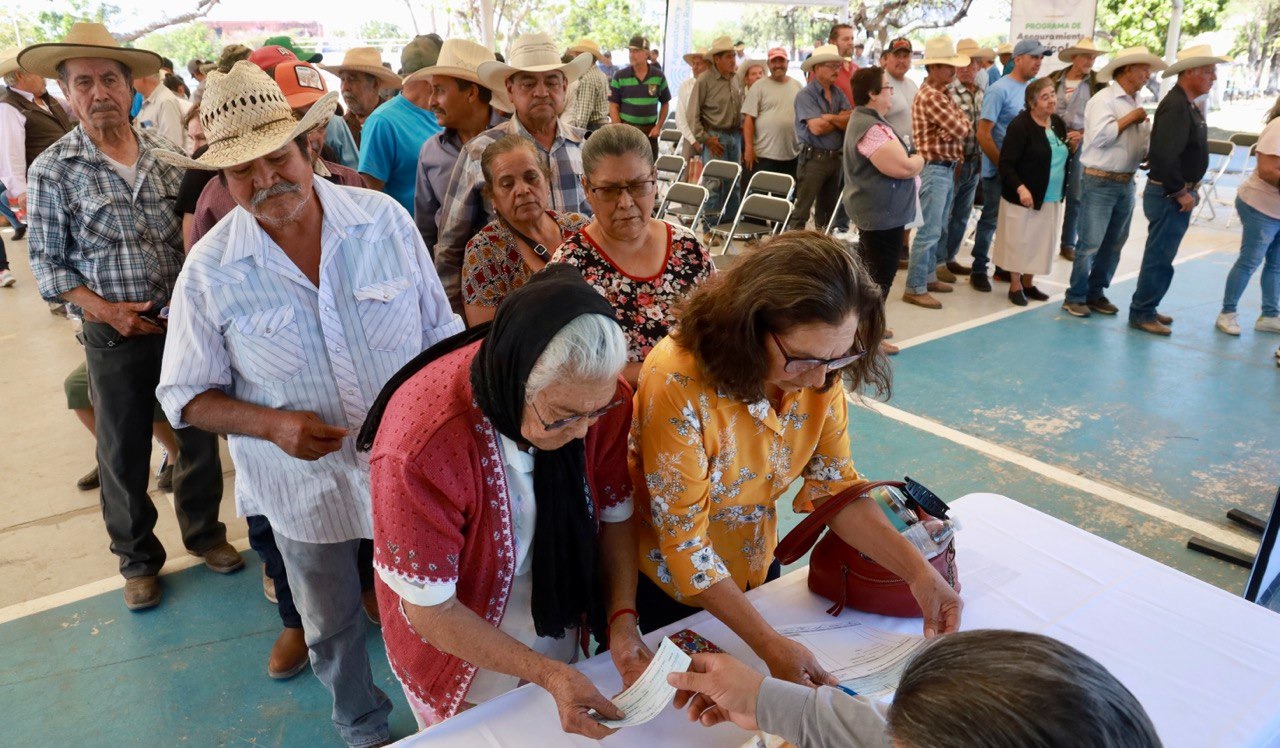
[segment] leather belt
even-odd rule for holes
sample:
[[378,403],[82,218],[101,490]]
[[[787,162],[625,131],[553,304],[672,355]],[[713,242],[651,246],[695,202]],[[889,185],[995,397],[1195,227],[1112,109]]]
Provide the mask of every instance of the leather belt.
[[843,153],[842,149],[823,149],[817,148],[807,145],[803,145],[802,148],[803,155],[815,155],[823,157],[842,157]]
[[1083,167],[1083,173],[1096,178],[1123,183],[1130,183],[1134,178],[1134,172],[1112,172],[1090,167]]
[[[1201,183],[1199,182],[1192,183],[1186,183],[1183,188],[1191,192],[1197,191]],[[1148,184],[1150,184],[1162,187],[1165,186],[1160,182],[1152,179],[1148,179]]]
[[950,168],[954,168],[962,163],[962,161],[948,160],[926,160],[925,165],[938,165]]

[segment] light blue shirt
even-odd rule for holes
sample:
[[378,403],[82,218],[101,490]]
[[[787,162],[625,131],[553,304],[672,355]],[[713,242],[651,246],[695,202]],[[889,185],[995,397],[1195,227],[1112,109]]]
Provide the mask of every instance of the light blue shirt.
[[[1008,125],[1025,107],[1025,91],[1029,82],[1021,82],[1008,75],[1002,77],[985,92],[980,119],[993,122],[992,136],[998,150],[1002,147]],[[982,161],[982,177],[987,178],[996,177],[998,167],[983,154]]]
[[998,61],[988,68],[987,77],[987,84],[988,88],[1003,76],[1002,67]]
[[1065,142],[1061,140],[1051,128],[1046,128],[1045,131],[1051,150],[1050,172],[1044,202],[1049,203],[1063,201],[1063,189],[1066,173],[1065,166],[1069,156],[1069,150]]
[[384,182],[383,191],[394,198],[411,215],[413,215],[418,156],[424,143],[431,137],[442,130],[433,113],[412,103],[402,95],[398,95],[379,106],[364,122],[361,132],[360,154],[358,171]]
[[358,170],[359,158],[359,152],[347,123],[340,116],[332,116],[326,127],[324,144],[330,151],[333,161],[354,170]]
[[266,515],[277,533],[301,542],[330,543],[373,536],[367,456],[356,452],[354,442],[371,404],[390,377],[421,351],[464,328],[460,318],[451,312],[431,261],[410,217],[383,194],[313,178],[312,185],[324,211],[321,235],[319,286],[313,284],[245,209],[238,206],[197,243],[186,260],[171,302],[168,334],[157,396],[174,427],[184,427],[183,410],[195,396],[215,388],[238,400],[274,409],[314,412],[323,422],[349,430],[340,450],[312,462],[291,457],[269,440],[230,434],[229,447],[236,470],[237,515]]

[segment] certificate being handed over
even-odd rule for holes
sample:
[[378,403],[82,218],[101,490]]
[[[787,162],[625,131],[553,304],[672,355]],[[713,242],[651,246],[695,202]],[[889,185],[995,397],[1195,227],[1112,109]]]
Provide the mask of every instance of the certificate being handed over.
[[648,722],[659,715],[672,701],[677,689],[667,683],[667,677],[669,673],[687,671],[692,659],[669,639],[664,637],[657,652],[639,679],[612,701],[626,715],[621,720],[605,720],[597,714],[592,715],[604,726],[610,728],[628,727]]

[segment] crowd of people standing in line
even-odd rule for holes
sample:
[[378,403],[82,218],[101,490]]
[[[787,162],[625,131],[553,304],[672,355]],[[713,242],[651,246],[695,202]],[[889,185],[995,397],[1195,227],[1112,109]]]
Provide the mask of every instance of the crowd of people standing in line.
[[[911,60],[910,41],[890,42],[886,67],[849,68],[846,26],[804,63],[815,79],[794,95],[797,172],[820,212],[830,190],[804,183],[809,171],[844,180],[842,205],[864,236],[859,253],[803,221],[718,274],[696,231],[655,219],[654,137],[670,95],[642,37],[608,86],[610,120],[579,102],[600,92],[586,77],[604,60],[582,39],[568,58],[546,34],[518,36],[505,60],[469,40],[420,36],[405,48],[398,75],[359,48],[328,69],[342,79],[343,115],[309,54],[284,41],[264,49],[231,48],[202,81],[184,126],[191,150],[131,115],[137,81],[158,75],[160,56],[120,46],[101,24],[77,23],[62,42],[28,46],[15,57],[11,87],[57,78],[77,122],[54,136],[51,96],[23,112],[31,156],[23,169],[32,271],[45,300],[67,303],[81,319],[104,519],[132,611],[160,604],[165,550],[156,536],[148,468],[156,405],[173,428],[173,494],[186,548],[222,574],[244,567],[218,518],[223,484],[217,435],[226,435],[236,471],[236,512],[247,520],[284,628],[267,661],[271,677],[291,677],[309,665],[333,697],[333,724],[348,746],[385,745],[392,700],[373,683],[364,636],[368,620],[382,623],[389,661],[422,728],[529,681],[553,694],[565,729],[598,738],[611,732],[589,715],[622,716],[571,664],[588,633],[609,652],[626,685],[637,679],[652,655],[639,636],[704,608],[746,641],[775,678],[813,688],[834,682],[811,651],[771,629],[743,593],[778,576],[776,502],[798,480],[795,509],[806,512],[863,479],[853,466],[844,386],[889,393],[884,301],[908,225],[923,214],[955,217],[946,193],[974,148],[988,151],[995,122],[964,115],[949,79],[970,61],[942,37],[925,47],[929,79],[919,93],[900,80]],[[1044,48],[1020,41],[1007,88],[987,87],[1004,121],[995,158],[1002,201],[1032,214],[1068,195],[1066,167],[1075,142],[1058,116],[1051,84],[1028,84]],[[695,151],[788,162],[769,140],[788,92],[772,53],[748,92],[726,37],[692,86],[685,115]],[[833,518],[831,530],[909,582],[931,637],[960,627],[961,598],[869,500],[856,500]],[[994,253],[1018,276],[1016,290],[1030,299],[1046,245]],[[992,233],[999,239],[1033,230],[1043,218],[1001,208]],[[931,233],[923,267],[925,297],[946,264]],[[1211,83],[1213,64],[1192,53],[1180,71]],[[1172,269],[1147,278],[1152,313]],[[1149,722],[1130,708],[1129,732],[1146,737]],[[752,144],[747,152],[741,111],[753,104]],[[1176,160],[1162,183],[1184,198]],[[354,168],[340,156],[348,139],[359,147]],[[564,121],[580,109],[594,130]],[[1194,147],[1185,143],[1180,158],[1196,169]],[[899,98],[914,96],[904,129]]]

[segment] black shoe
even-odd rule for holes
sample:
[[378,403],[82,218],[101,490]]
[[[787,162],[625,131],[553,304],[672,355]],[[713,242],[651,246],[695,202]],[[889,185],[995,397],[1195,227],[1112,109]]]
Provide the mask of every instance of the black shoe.
[[1008,293],[1008,300],[1015,305],[1024,307],[1028,305],[1027,298],[1022,289],[1017,290],[1010,290]]
[[1104,296],[1100,296],[1094,299],[1090,299],[1086,301],[1088,308],[1100,314],[1109,315],[1116,315],[1119,309]]
[[984,274],[975,273],[970,276],[969,281],[973,289],[977,291],[986,293],[992,291],[992,287],[989,278]]
[[1040,302],[1047,301],[1050,297],[1033,285],[1024,287],[1023,291],[1026,298]]
[[1001,269],[997,267],[993,275],[993,279],[999,282],[1010,282],[1010,275],[1009,271]]
[[15,229],[12,239],[15,240],[21,240],[26,236],[28,226],[24,224],[20,227]]
[[99,470],[96,465],[94,469],[77,481],[77,489],[85,491],[96,489],[100,487],[100,481]]

